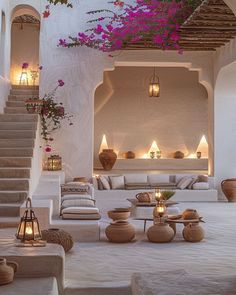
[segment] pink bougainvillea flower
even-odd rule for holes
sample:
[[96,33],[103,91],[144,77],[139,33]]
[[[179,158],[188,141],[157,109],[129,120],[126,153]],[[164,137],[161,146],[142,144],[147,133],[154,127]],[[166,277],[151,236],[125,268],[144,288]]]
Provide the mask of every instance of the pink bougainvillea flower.
[[24,62],[22,65],[22,69],[27,69],[29,67],[29,63],[28,62]]
[[66,40],[64,39],[59,39],[59,46],[65,47],[67,44]]
[[50,8],[50,5],[46,5],[45,8],[47,10],[51,9]]
[[63,87],[65,83],[63,83],[65,82],[61,79],[58,80],[58,85],[59,87]]
[[97,26],[94,30],[94,31],[96,34],[100,34],[104,31],[101,25],[97,25]]
[[39,70],[42,70],[43,68],[43,66],[39,66]]
[[64,107],[60,106],[58,107],[57,108],[57,114],[59,117],[63,117],[65,114],[65,112]]
[[46,145],[45,150],[46,153],[48,153],[52,151],[52,149],[50,145]]
[[114,5],[122,8],[124,6],[124,2],[120,0],[116,0],[114,3]]
[[49,10],[45,10],[43,13],[43,18],[48,18],[50,15],[50,11]]

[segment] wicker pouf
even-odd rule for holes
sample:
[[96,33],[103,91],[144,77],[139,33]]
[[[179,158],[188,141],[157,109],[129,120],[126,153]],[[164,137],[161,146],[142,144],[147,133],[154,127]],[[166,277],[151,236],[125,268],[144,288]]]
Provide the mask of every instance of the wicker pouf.
[[65,231],[60,229],[49,229],[47,230],[42,230],[42,236],[43,240],[45,240],[49,243],[53,243],[61,245],[64,249],[66,253],[67,252],[71,249],[72,249],[74,243],[71,235]]

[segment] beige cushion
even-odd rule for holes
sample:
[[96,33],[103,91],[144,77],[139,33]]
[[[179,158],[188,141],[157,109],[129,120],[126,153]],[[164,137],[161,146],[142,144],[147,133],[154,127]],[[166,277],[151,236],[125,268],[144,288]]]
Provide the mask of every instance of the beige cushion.
[[91,199],[89,200],[93,199],[90,195],[86,194],[73,194],[69,195],[71,194],[67,194],[61,197],[62,201],[67,200],[83,199]]
[[194,183],[192,188],[194,189],[192,190],[208,190],[209,188],[209,183],[205,182],[196,182],[198,183]]
[[187,174],[176,174],[175,179],[175,181],[178,185],[179,180],[180,181],[185,177],[194,177],[199,175]]
[[199,175],[198,178],[198,182],[208,182],[208,175]]
[[100,176],[100,180],[102,184],[104,189],[106,190],[110,190],[111,188],[108,180],[107,177],[103,176]]
[[145,174],[126,174],[125,177],[125,184],[132,184],[143,183],[147,183],[147,175]]
[[148,181],[152,186],[152,184],[161,183],[168,183],[170,182],[170,178],[169,174],[152,174],[148,175]]
[[186,177],[184,177],[178,182],[177,187],[177,188],[182,190],[187,188],[190,184],[192,181],[192,177],[184,176]]
[[84,185],[86,184],[81,185],[65,184],[67,185],[62,185],[61,187],[61,191],[63,195],[70,193],[87,194],[88,194],[90,187],[89,185]]
[[69,213],[65,213],[62,215],[62,219],[79,220],[97,220],[101,219],[101,215],[99,213],[87,214],[77,214]]
[[123,189],[125,188],[124,177],[125,176],[111,176],[109,177],[110,181],[112,190],[113,189]]
[[63,200],[61,207],[62,211],[64,208],[73,207],[94,207],[94,200],[88,199],[77,199],[79,198],[71,200]]
[[99,209],[95,207],[67,207],[69,208],[65,208],[62,210],[62,214],[68,213],[79,214],[94,214],[99,213]]
[[193,184],[197,182],[198,180],[198,176],[196,176],[194,177],[193,175],[192,180],[188,186],[187,189],[192,189]]

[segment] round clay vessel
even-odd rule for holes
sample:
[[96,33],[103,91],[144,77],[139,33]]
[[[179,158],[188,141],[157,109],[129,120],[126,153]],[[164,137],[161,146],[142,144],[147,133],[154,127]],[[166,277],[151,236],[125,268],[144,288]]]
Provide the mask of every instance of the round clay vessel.
[[166,223],[159,223],[150,227],[147,232],[147,236],[149,241],[155,243],[167,243],[172,241],[175,235],[174,230]]
[[184,157],[184,153],[180,151],[176,151],[174,154],[174,158],[177,159],[183,159]]
[[8,261],[4,258],[0,258],[0,285],[8,284],[12,282],[14,278],[14,274],[17,270],[18,268],[18,264],[15,262]]
[[183,236],[186,241],[191,242],[199,242],[204,239],[205,233],[203,228],[197,223],[191,224],[191,223],[184,227],[183,232]]
[[221,186],[222,190],[226,197],[229,203],[230,202],[236,202],[236,179],[226,179],[221,182]]
[[130,216],[130,211],[126,211],[114,210],[110,210],[112,211],[108,211],[108,214],[107,212],[109,219],[110,217],[113,221],[120,220],[125,220],[129,218]]
[[47,241],[47,243],[52,243],[61,245],[64,249],[65,252],[67,252],[72,248],[74,243],[71,235],[65,231],[60,229],[51,228],[51,229],[41,231],[42,235],[42,239]]
[[99,159],[102,165],[104,170],[109,171],[112,169],[116,161],[117,157],[116,153],[112,150],[114,149],[103,149],[103,150],[99,155]]
[[112,223],[106,228],[105,232],[107,237],[110,242],[117,243],[126,243],[130,242],[134,239],[135,235],[135,230],[134,226],[133,226],[126,221],[117,221],[113,223]]
[[134,159],[135,157],[135,153],[131,151],[129,151],[125,153],[125,158],[128,159]]
[[182,214],[182,219],[186,220],[199,219],[199,215],[197,211],[198,210],[192,209],[186,209]]
[[150,203],[152,200],[152,193],[144,192],[142,193],[140,193],[136,194],[136,198],[138,199],[139,202],[147,203],[145,202]]

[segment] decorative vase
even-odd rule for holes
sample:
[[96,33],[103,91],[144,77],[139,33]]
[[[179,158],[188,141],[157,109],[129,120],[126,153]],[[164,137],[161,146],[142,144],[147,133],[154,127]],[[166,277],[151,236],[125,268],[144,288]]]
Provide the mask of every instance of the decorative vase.
[[115,243],[126,243],[130,242],[134,239],[135,235],[135,228],[130,224],[126,221],[122,221],[120,220],[110,224],[106,229],[105,232],[107,237],[110,242]]
[[149,241],[155,243],[167,243],[172,241],[175,235],[174,230],[166,223],[157,223],[149,228],[147,232],[147,236]]
[[12,282],[14,278],[14,274],[17,270],[18,269],[18,265],[16,262],[8,261],[4,258],[0,258],[0,285],[8,284]]
[[201,159],[201,152],[197,152],[197,159]]
[[136,197],[139,202],[146,203],[150,203],[152,200],[152,193],[144,192],[142,193],[140,193],[136,194]]
[[116,153],[112,150],[114,149],[103,149],[103,150],[99,155],[99,159],[102,165],[104,170],[109,171],[112,169],[116,161],[117,157]]
[[221,188],[229,203],[230,202],[236,202],[236,178],[231,178],[233,179],[227,179],[222,181],[221,184]]
[[131,151],[129,151],[125,153],[125,158],[128,159],[134,159],[135,157],[135,153]]
[[61,245],[64,249],[65,252],[67,252],[72,248],[74,243],[73,242],[72,236],[64,230],[51,228],[51,229],[46,230],[42,230],[42,239],[47,241],[47,243],[52,243]]
[[108,211],[108,214],[107,212],[109,219],[110,217],[113,221],[120,220],[127,220],[130,216],[130,211],[126,211],[128,210],[124,211],[118,210],[119,211],[115,210],[110,210],[112,211]]
[[191,242],[199,242],[204,239],[205,233],[203,228],[197,223],[191,223],[184,227],[183,232],[183,236],[186,241]]
[[180,151],[176,151],[174,154],[174,158],[177,159],[183,159],[184,157],[184,153]]
[[186,209],[182,214],[182,219],[187,220],[199,219],[199,215],[197,211],[198,210],[192,209]]

